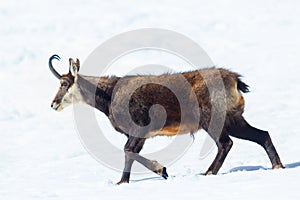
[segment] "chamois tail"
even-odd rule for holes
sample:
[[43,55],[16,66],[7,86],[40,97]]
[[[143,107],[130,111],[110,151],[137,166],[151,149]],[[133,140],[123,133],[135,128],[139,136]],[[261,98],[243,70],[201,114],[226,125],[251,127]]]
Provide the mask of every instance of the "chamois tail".
[[239,76],[237,79],[237,86],[238,90],[243,91],[241,92],[245,93],[249,92],[249,86],[240,80]]

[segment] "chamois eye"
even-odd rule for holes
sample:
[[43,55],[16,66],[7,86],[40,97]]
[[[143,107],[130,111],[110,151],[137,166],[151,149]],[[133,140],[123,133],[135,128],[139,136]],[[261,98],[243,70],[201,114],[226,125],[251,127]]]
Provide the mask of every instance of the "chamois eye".
[[68,83],[66,82],[62,82],[61,85],[61,87],[65,87],[64,88],[68,86]]

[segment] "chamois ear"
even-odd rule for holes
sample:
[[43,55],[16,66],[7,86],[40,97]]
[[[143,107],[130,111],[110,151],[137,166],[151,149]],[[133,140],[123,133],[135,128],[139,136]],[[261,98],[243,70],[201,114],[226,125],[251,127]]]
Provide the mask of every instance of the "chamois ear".
[[77,58],[76,64],[72,58],[69,59],[69,60],[70,69],[69,70],[72,75],[72,76],[76,77],[79,69],[79,62]]
[[76,63],[78,71],[80,70],[80,62],[78,58],[76,58]]

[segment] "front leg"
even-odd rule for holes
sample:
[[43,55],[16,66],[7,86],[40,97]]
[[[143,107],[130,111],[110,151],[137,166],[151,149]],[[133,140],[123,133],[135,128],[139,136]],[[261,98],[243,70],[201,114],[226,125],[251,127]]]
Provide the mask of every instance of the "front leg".
[[[124,151],[130,150],[136,153],[139,153],[143,147],[145,140],[145,138],[137,138],[130,136],[129,137],[124,147]],[[121,180],[117,183],[118,185],[124,183],[129,183],[130,176],[132,165],[134,161],[134,159],[129,158],[129,156],[125,154],[125,164],[122,175]]]
[[129,151],[125,151],[126,155],[128,155],[128,157],[134,160],[135,160],[143,165],[150,170],[166,179],[168,178],[168,175],[166,171],[166,167],[163,167],[161,164],[154,160],[150,160],[142,156],[137,153],[136,153]]
[[122,175],[121,179],[117,184],[119,185],[123,183],[129,183],[130,175],[131,168],[134,161],[135,160],[131,159],[126,155],[125,156],[125,165]]
[[146,139],[144,138],[140,138],[129,136],[129,137],[124,149],[125,151],[125,165],[121,179],[117,184],[125,183],[129,183],[130,173],[132,165],[134,161],[135,160],[143,165],[147,168],[161,176],[166,179],[167,179],[168,175],[166,171],[166,168],[156,161],[151,160],[147,159],[140,155],[139,154],[143,146]]

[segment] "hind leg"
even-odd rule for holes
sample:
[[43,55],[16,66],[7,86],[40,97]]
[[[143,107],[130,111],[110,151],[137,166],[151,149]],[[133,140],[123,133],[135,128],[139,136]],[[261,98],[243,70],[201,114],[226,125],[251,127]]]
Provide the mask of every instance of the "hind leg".
[[217,174],[223,163],[225,159],[233,144],[232,140],[229,137],[227,133],[223,132],[220,137],[215,139],[213,138],[216,142],[218,148],[218,152],[213,162],[205,174],[205,175],[216,174]]
[[285,168],[282,164],[278,154],[271,140],[269,133],[266,131],[261,130],[251,126],[246,121],[242,116],[240,116],[233,125],[230,126],[229,131],[230,135],[237,138],[252,141],[262,146],[265,150],[272,164],[272,168]]

